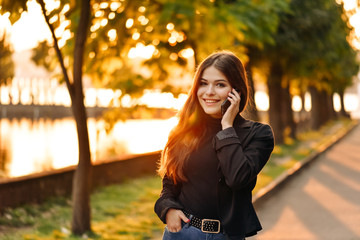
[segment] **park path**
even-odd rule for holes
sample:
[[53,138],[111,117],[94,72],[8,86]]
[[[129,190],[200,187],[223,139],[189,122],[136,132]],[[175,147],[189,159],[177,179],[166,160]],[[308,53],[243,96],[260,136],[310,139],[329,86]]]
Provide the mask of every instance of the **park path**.
[[354,240],[360,240],[360,124],[349,133],[349,134],[303,169],[303,170],[283,185],[279,191],[275,191],[271,196],[256,207],[257,212],[264,229],[256,236],[247,239],[256,240]]

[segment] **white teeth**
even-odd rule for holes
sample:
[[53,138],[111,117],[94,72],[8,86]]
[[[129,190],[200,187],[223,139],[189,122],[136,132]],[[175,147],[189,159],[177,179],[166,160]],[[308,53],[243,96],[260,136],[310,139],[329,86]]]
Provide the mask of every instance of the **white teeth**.
[[218,101],[215,100],[205,100],[206,103],[214,103]]

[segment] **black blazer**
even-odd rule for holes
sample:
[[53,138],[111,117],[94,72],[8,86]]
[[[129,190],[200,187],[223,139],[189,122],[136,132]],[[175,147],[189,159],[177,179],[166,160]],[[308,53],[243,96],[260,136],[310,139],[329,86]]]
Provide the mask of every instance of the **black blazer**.
[[[229,239],[235,240],[254,235],[262,228],[255,212],[252,202],[252,191],[256,183],[257,176],[268,160],[274,147],[274,139],[272,130],[270,126],[262,123],[246,120],[241,117],[237,117],[232,128],[228,128],[217,133],[213,140],[213,146],[216,151],[219,162],[219,169],[217,190],[218,192],[218,207],[220,220],[224,230]],[[161,220],[165,223],[166,213],[171,208],[184,210],[182,206],[177,202],[177,198],[181,190],[181,184],[175,185],[171,179],[165,176],[163,179],[163,188],[160,197],[155,204],[155,211]]]

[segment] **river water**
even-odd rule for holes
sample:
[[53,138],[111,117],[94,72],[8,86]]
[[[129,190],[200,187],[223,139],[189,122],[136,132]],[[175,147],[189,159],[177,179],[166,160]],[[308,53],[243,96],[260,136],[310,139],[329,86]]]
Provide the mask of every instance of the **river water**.
[[[43,171],[61,168],[77,164],[78,160],[78,146],[75,121],[71,118],[66,118],[53,120],[49,119],[43,119],[35,120],[22,118],[24,119],[0,119],[0,178],[8,178],[22,176]],[[131,120],[116,123],[112,131],[108,134],[104,129],[104,120],[89,119],[88,124],[92,161],[94,162],[121,156],[128,154],[137,154],[161,150],[164,146],[167,140],[168,134],[173,127],[177,124],[177,119],[174,117],[169,119]]]

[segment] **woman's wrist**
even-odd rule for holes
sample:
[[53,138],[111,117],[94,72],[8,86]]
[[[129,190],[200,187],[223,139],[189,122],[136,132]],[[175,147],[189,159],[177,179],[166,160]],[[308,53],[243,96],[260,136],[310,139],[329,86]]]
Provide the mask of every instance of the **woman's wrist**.
[[222,126],[222,130],[224,130],[231,127],[233,126],[230,124],[223,124]]
[[233,121],[223,121],[221,122],[222,128],[222,130],[226,129],[230,127],[233,127]]

